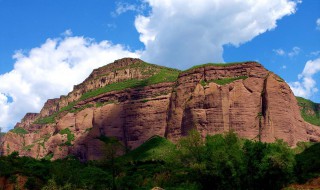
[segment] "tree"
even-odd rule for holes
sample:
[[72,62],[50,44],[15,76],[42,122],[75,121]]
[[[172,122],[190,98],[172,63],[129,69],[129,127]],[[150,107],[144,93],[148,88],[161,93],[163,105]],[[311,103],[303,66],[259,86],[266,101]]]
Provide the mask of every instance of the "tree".
[[278,140],[273,143],[254,142],[247,140],[244,144],[243,151],[244,149],[246,163],[245,164],[246,171],[244,177],[245,185],[247,189],[281,189],[293,179],[293,173],[295,165],[295,162],[293,150],[284,142],[282,140]]
[[205,169],[203,173],[202,184],[205,189],[239,189],[241,185],[241,177],[244,169],[243,166],[243,153],[241,147],[241,141],[233,131],[223,134],[219,134],[212,136],[206,136]]
[[116,157],[120,155],[124,150],[124,146],[120,143],[118,139],[114,137],[111,137],[101,136],[99,139],[105,143],[103,148],[106,164],[107,166],[111,168],[112,172],[112,189],[116,189],[115,179],[116,177],[117,171],[119,167],[119,166],[115,161]]
[[180,139],[178,143],[178,149],[180,153],[180,156],[182,160],[182,162],[188,166],[194,165],[195,164],[199,164],[202,162],[204,153],[204,142],[199,132],[195,130],[190,130],[187,136]]

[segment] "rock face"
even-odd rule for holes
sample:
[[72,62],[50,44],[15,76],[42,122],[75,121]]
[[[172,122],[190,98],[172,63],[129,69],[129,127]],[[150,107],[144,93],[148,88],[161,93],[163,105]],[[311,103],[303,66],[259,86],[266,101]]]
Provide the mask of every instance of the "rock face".
[[92,160],[102,158],[104,144],[103,137],[115,137],[123,143],[128,149],[133,149],[155,135],[163,136],[175,142],[182,136],[187,134],[190,129],[197,129],[204,138],[208,134],[215,134],[233,130],[242,137],[267,142],[272,142],[278,139],[282,139],[292,146],[301,141],[320,141],[320,128],[305,122],[301,117],[297,101],[289,87],[281,78],[264,68],[259,63],[253,62],[225,65],[205,65],[182,72],[172,69],[145,63],[138,59],[125,58],[95,70],[83,83],[75,86],[73,91],[66,96],[62,96],[58,99],[48,100],[39,114],[27,114],[15,128],[4,136],[1,143],[1,152],[5,155],[18,150],[20,154],[37,158],[59,159],[71,154],[83,160]]

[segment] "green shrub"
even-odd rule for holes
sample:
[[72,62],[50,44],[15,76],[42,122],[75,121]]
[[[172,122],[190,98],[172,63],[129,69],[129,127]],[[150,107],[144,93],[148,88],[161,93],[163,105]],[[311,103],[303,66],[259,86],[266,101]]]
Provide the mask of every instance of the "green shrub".
[[51,160],[53,158],[54,154],[52,153],[50,153],[46,155],[43,159],[47,160]]
[[296,155],[295,158],[297,162],[296,171],[295,171],[299,181],[303,183],[310,179],[320,176],[320,161],[319,157],[320,153],[320,143],[315,143],[309,147],[299,154]]
[[58,133],[62,135],[65,134],[67,135],[67,142],[66,142],[63,144],[61,145],[65,145],[69,146],[73,145],[70,143],[75,139],[74,135],[70,130],[69,128],[66,128],[62,130]]

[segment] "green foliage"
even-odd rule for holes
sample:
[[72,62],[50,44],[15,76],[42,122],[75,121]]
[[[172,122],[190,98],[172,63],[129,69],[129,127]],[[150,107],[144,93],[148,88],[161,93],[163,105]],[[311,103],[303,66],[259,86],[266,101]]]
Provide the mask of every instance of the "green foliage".
[[263,189],[278,189],[282,188],[290,182],[293,178],[295,163],[294,154],[292,150],[282,141],[277,141],[274,143],[266,144],[268,143],[253,143],[247,140],[244,146],[247,155],[246,162],[247,173],[255,171],[255,175],[250,176],[250,178],[247,178],[247,183],[248,187],[259,188],[263,183]]
[[46,155],[43,159],[47,160],[51,160],[53,158],[54,154],[52,153],[50,153]]
[[218,189],[239,189],[241,186],[241,180],[244,168],[243,167],[244,157],[243,153],[241,149],[241,142],[234,132],[230,132],[223,135],[208,136],[206,139],[206,156],[205,160],[206,166],[205,172],[202,172],[205,177],[202,181],[203,181],[204,186],[212,186]]
[[202,158],[204,154],[204,142],[201,137],[199,133],[195,130],[191,130],[190,132],[189,130],[188,136],[181,138],[178,144],[178,149],[180,153],[182,161],[188,165],[189,166],[190,166],[195,163],[196,164],[197,164],[202,161]]
[[300,110],[302,118],[307,122],[312,124],[315,125],[320,126],[320,104],[315,103],[309,100],[305,99],[301,97],[296,97],[298,102],[299,107],[300,105]]
[[315,144],[314,142],[299,142],[297,143],[295,148],[293,148],[293,150],[295,154],[299,154],[301,153],[311,146]]
[[[123,148],[121,144],[116,138],[103,136],[98,138],[106,144],[105,159],[101,161],[90,161],[83,163],[73,157],[60,160],[50,161],[45,159],[37,160],[27,157],[19,157],[17,151],[6,157],[0,157],[0,176],[13,181],[16,175],[26,176],[28,180],[25,187],[29,189],[131,189],[150,189],[157,186],[166,189],[239,189],[281,189],[289,183],[297,182],[304,182],[311,178],[320,176],[320,164],[319,160],[320,150],[320,143],[311,144],[307,143],[299,143],[298,146],[302,147],[299,154],[295,155],[295,151],[282,141],[277,141],[273,143],[265,143],[240,139],[232,132],[210,136],[203,138],[197,131],[191,130],[187,136],[182,138],[176,145],[161,137],[156,136],[148,140],[139,147],[123,156],[116,158],[118,150]],[[61,133],[68,134],[68,130],[66,129]],[[46,156],[52,157],[53,153]]]
[[73,109],[73,108],[76,104],[76,102],[74,101],[72,102],[71,102],[66,106],[60,109],[59,111],[60,113],[65,111],[69,111]]
[[56,121],[55,119],[58,113],[55,113],[51,115],[46,117],[40,118],[39,118],[33,123],[36,124],[46,124],[55,123]]
[[320,161],[319,157],[320,153],[320,143],[315,143],[306,149],[295,157],[297,162],[296,172],[296,176],[298,177],[299,182],[305,182],[309,179],[320,176]]
[[17,134],[25,135],[23,134],[28,134],[28,131],[23,128],[19,127],[17,127],[9,131]]
[[65,145],[70,146],[72,145],[72,141],[74,140],[74,135],[70,130],[69,128],[66,128],[62,130],[58,133],[62,135],[65,134],[67,135],[67,142],[66,142],[63,144],[61,145]]

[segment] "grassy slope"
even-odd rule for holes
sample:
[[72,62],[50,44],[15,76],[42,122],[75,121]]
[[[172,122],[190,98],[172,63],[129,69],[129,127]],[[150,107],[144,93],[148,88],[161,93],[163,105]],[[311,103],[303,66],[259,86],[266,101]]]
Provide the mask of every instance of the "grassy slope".
[[150,139],[137,148],[131,151],[125,155],[119,158],[120,160],[133,161],[140,161],[155,160],[170,161],[175,155],[175,146],[173,143],[163,137],[155,136]]
[[162,67],[159,72],[146,79],[142,80],[135,79],[131,79],[120,82],[110,84],[104,87],[93,90],[85,93],[81,96],[80,100],[83,100],[97,96],[101,94],[113,91],[118,91],[130,88],[135,88],[142,87],[154,84],[156,84],[164,82],[172,82],[176,81],[180,72],[179,70],[175,70],[173,69]]
[[[301,115],[305,121],[314,125],[320,126],[320,113],[319,104],[313,102],[309,100],[305,99],[301,97],[297,97],[298,105],[303,109],[300,109],[301,113]],[[316,114],[311,114],[311,113],[315,113]]]

